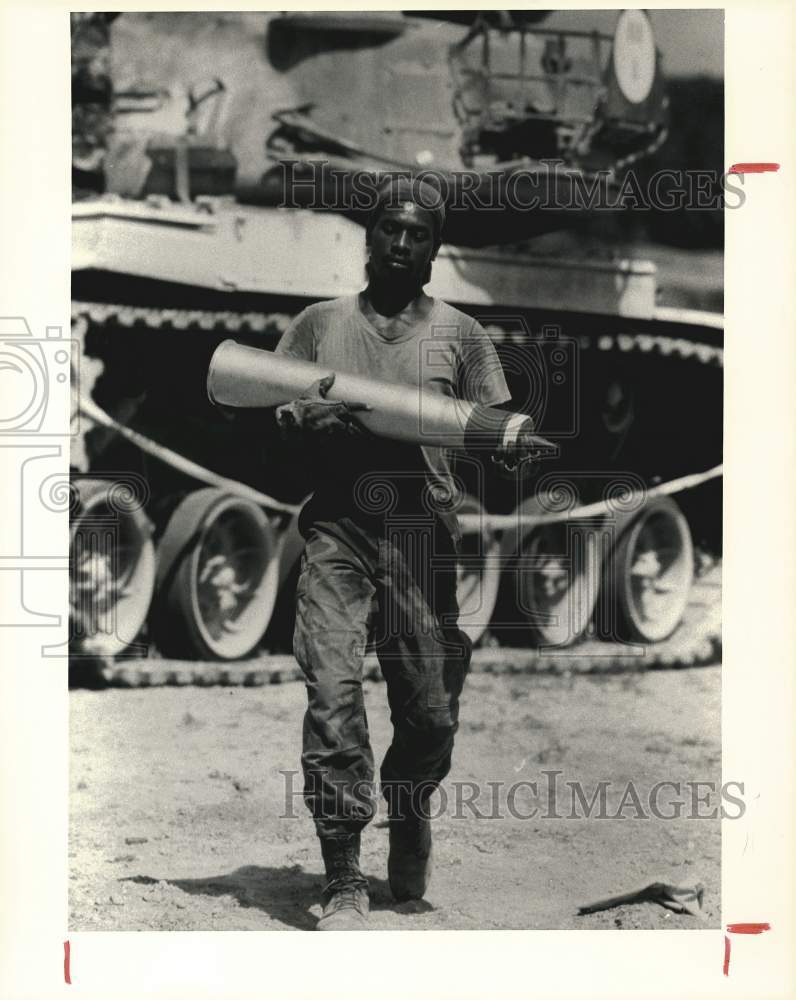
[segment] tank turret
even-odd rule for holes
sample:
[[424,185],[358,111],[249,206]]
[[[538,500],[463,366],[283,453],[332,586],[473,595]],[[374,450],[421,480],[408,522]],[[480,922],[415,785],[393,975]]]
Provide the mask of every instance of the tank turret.
[[[294,206],[345,212],[357,218],[372,205],[374,181],[383,172],[436,173],[451,208],[446,241],[466,246],[509,242],[570,223],[573,205],[572,183],[600,175],[615,181],[629,165],[657,148],[666,136],[667,105],[659,58],[648,17],[639,10],[620,12],[612,34],[584,25],[579,29],[557,26],[555,15],[473,12],[466,25],[437,17],[384,13],[205,14],[179,21],[180,15],[124,17],[113,26],[114,130],[105,164],[107,190],[126,196],[166,195],[181,202],[203,195],[233,195],[241,203]],[[528,210],[535,197],[547,211]]]

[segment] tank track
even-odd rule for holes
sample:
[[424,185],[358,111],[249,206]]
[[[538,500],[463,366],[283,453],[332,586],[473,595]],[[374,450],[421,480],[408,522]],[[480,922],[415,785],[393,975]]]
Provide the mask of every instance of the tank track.
[[616,351],[623,353],[657,354],[661,356],[674,356],[712,366],[723,367],[723,348],[717,347],[683,338],[648,334],[635,334],[601,335],[595,339],[580,335],[579,340],[581,348],[586,349],[593,347],[600,351]]
[[[126,328],[133,328],[138,325],[153,329],[168,327],[177,330],[184,330],[194,326],[206,331],[214,330],[232,335],[244,332],[254,332],[273,337],[275,342],[287,328],[292,317],[284,313],[271,314],[144,307],[74,301],[72,305],[72,323],[88,320],[99,325],[111,322]],[[645,333],[635,334],[621,334],[592,336],[580,334],[577,339],[581,348],[628,353],[657,354],[661,356],[674,356],[708,365],[723,367],[723,348],[684,338]],[[496,332],[490,328],[490,335]]]
[[[579,674],[633,673],[653,669],[672,669],[721,663],[721,567],[718,563],[694,582],[689,604],[682,623],[672,637],[654,646],[634,647],[588,638],[560,651],[491,645],[489,633],[474,652],[471,671],[498,674],[547,674],[564,677]],[[72,666],[77,684],[122,687],[213,685],[258,687],[303,679],[293,656],[277,654],[229,663],[118,657],[114,660],[77,660]],[[117,324],[124,327],[187,329],[193,326],[231,335],[247,331],[256,332],[276,342],[291,320],[286,314],[239,313],[145,307],[73,301],[72,324]],[[627,354],[636,353],[678,357],[691,363],[723,367],[723,348],[686,338],[646,333],[610,335],[577,335],[581,349]],[[365,679],[381,680],[381,672],[374,656],[365,662]],[[501,331],[489,330],[498,341]]]
[[[717,564],[694,581],[689,605],[681,625],[669,639],[653,646],[628,646],[588,638],[573,646],[558,651],[490,645],[488,640],[472,654],[471,673],[560,676],[637,673],[655,669],[678,669],[719,664],[722,656],[721,615],[721,565]],[[302,672],[291,655],[277,654],[231,663],[216,663],[148,658],[86,661],[81,682],[110,687],[211,686],[260,687],[303,680]],[[380,681],[382,676],[375,656],[368,656],[363,674],[367,680]]]
[[[111,323],[127,329],[144,328],[152,330],[167,328],[177,331],[184,331],[193,327],[206,332],[214,331],[229,336],[254,333],[263,338],[263,346],[275,345],[288,327],[293,317],[283,312],[267,313],[177,309],[133,306],[123,304],[73,301],[71,307],[72,334],[82,341],[89,324],[100,326]],[[644,333],[595,334],[578,334],[577,339],[581,350],[676,357],[692,363],[723,368],[724,353],[722,347],[681,337]],[[81,358],[81,387],[88,396],[104,366],[103,362],[90,358]],[[514,334],[488,322],[485,329],[496,343],[513,340]],[[82,442],[78,433],[72,444],[77,455],[82,450]],[[662,325],[677,322],[667,315],[661,318]],[[689,326],[687,319],[679,325]]]

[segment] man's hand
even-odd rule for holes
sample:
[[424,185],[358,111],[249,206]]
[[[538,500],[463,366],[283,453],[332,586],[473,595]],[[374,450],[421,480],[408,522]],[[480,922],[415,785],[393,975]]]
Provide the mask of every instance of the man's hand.
[[357,433],[362,429],[354,418],[355,413],[372,411],[372,407],[365,403],[327,400],[326,395],[336,379],[333,372],[309,387],[298,399],[277,408],[276,413],[277,422],[282,429],[308,431],[317,434],[348,434]]

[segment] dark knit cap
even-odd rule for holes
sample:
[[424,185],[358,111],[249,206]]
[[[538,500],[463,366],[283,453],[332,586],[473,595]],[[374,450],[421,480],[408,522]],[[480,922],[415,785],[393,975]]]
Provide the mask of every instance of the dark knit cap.
[[413,203],[428,212],[432,218],[434,241],[435,247],[439,247],[446,216],[444,199],[440,191],[435,185],[433,175],[429,175],[427,179],[411,178],[402,175],[386,178],[377,191],[377,201],[367,222],[367,232],[370,233],[385,209],[396,208],[407,202]]

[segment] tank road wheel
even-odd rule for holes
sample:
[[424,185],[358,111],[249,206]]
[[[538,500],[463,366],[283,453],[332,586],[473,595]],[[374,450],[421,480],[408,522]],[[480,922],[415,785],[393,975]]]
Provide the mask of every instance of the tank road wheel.
[[76,508],[71,518],[69,563],[70,643],[76,653],[109,658],[120,653],[133,642],[146,620],[155,587],[156,571],[155,549],[152,540],[152,525],[136,499],[132,500],[129,485],[108,479],[76,479],[75,486],[77,491]]
[[159,649],[166,655],[218,660],[236,660],[250,654],[262,637],[270,620],[278,589],[279,557],[275,533],[262,510],[254,503],[214,488],[197,490],[185,497],[171,515],[158,548],[157,610],[155,626]]
[[525,616],[536,644],[543,646],[566,646],[577,640],[586,630],[591,620],[599,591],[601,566],[597,533],[560,522],[537,527],[524,537],[521,547],[517,598],[520,612]]
[[[500,541],[494,535],[488,536],[479,529],[469,530],[466,521],[462,526],[461,554],[457,566],[457,599],[459,607],[459,628],[466,633],[474,644],[482,637],[488,626],[497,603],[501,571],[500,557],[501,547]],[[475,497],[466,496],[458,510],[459,515],[483,515],[483,507]]]
[[661,641],[673,633],[681,620],[687,605],[694,572],[694,552],[688,523],[676,503],[664,496],[649,503],[620,537],[611,559],[607,584],[613,586],[621,631],[628,639],[649,643]]

